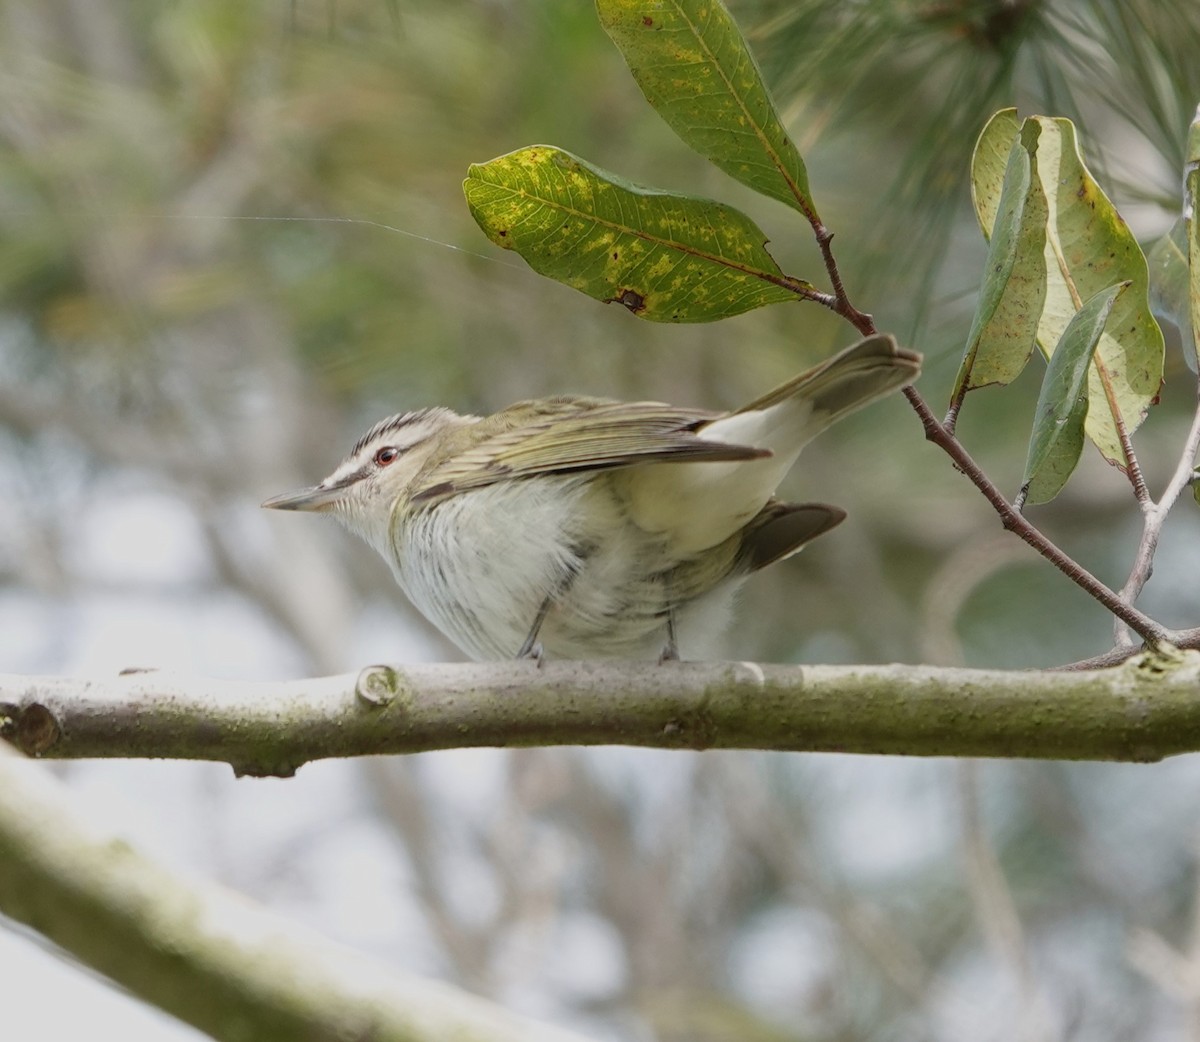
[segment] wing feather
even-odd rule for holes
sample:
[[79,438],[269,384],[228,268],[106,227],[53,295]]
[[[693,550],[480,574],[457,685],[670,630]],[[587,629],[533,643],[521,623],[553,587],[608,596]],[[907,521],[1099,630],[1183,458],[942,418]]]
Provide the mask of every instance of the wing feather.
[[414,483],[413,501],[425,501],[487,486],[501,480],[521,479],[540,475],[607,469],[652,461],[697,462],[744,460],[770,455],[769,450],[709,441],[697,435],[696,428],[717,418],[721,414],[680,408],[653,402],[619,402],[593,398],[561,397],[534,403],[518,403],[470,428],[461,446],[420,474]]

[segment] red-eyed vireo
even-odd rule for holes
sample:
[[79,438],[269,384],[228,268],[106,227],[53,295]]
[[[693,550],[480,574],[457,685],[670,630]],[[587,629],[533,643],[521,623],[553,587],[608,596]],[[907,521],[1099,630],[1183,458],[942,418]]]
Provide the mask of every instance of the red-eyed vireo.
[[842,521],[845,513],[832,505],[780,503],[773,494],[805,444],[832,422],[917,378],[921,358],[882,334],[869,337],[733,413],[718,413],[654,403],[567,396],[520,402],[488,417],[463,416],[441,407],[390,416],[372,428],[328,478],[313,487],[268,499],[263,507],[331,513],[379,551],[414,605],[461,649],[475,659],[704,656],[727,620],[735,593],[749,573],[786,557]]

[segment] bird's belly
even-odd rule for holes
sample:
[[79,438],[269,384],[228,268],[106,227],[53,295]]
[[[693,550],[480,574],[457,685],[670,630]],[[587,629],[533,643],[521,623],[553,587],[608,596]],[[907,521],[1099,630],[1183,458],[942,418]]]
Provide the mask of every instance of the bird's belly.
[[[398,519],[393,531],[397,552],[397,578],[414,605],[473,659],[507,659],[516,655],[545,607],[545,615],[538,636],[547,658],[655,658],[667,643],[667,610],[680,599],[671,584],[676,564],[661,535],[644,532],[629,519],[623,502],[606,478],[593,474],[577,477],[554,476],[494,485],[454,496]],[[735,584],[712,582],[713,590],[692,590],[675,615],[685,654],[702,647],[726,621]]]

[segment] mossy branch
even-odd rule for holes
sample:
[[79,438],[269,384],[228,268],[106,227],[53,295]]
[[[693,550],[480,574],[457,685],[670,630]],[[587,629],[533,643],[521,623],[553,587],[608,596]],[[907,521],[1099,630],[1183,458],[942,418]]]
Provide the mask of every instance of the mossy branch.
[[129,757],[228,761],[239,774],[287,776],[310,759],[412,752],[461,747],[619,744],[676,749],[744,748],[771,750],[1143,761],[1200,750],[1200,651],[1142,652],[1113,668],[1082,672],[1022,672],[905,666],[786,666],[728,662],[665,664],[577,662],[369,667],[359,674],[275,683],[230,682],[145,671],[105,681],[0,675],[0,734],[29,755],[58,758]]
[[304,1040],[369,1039],[379,1042],[584,1042],[578,1035],[530,1021],[444,983],[407,975],[270,914],[240,896],[210,884],[180,878],[111,837],[100,833],[71,806],[71,798],[43,768],[0,746],[0,913],[28,926],[143,999],[217,1039],[292,1042]]

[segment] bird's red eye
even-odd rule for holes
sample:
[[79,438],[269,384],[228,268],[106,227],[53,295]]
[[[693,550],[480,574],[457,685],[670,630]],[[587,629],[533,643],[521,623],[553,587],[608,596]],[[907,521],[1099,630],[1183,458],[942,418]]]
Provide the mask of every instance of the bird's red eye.
[[398,449],[394,447],[382,447],[374,454],[374,462],[380,466],[386,466],[393,462],[400,454]]

